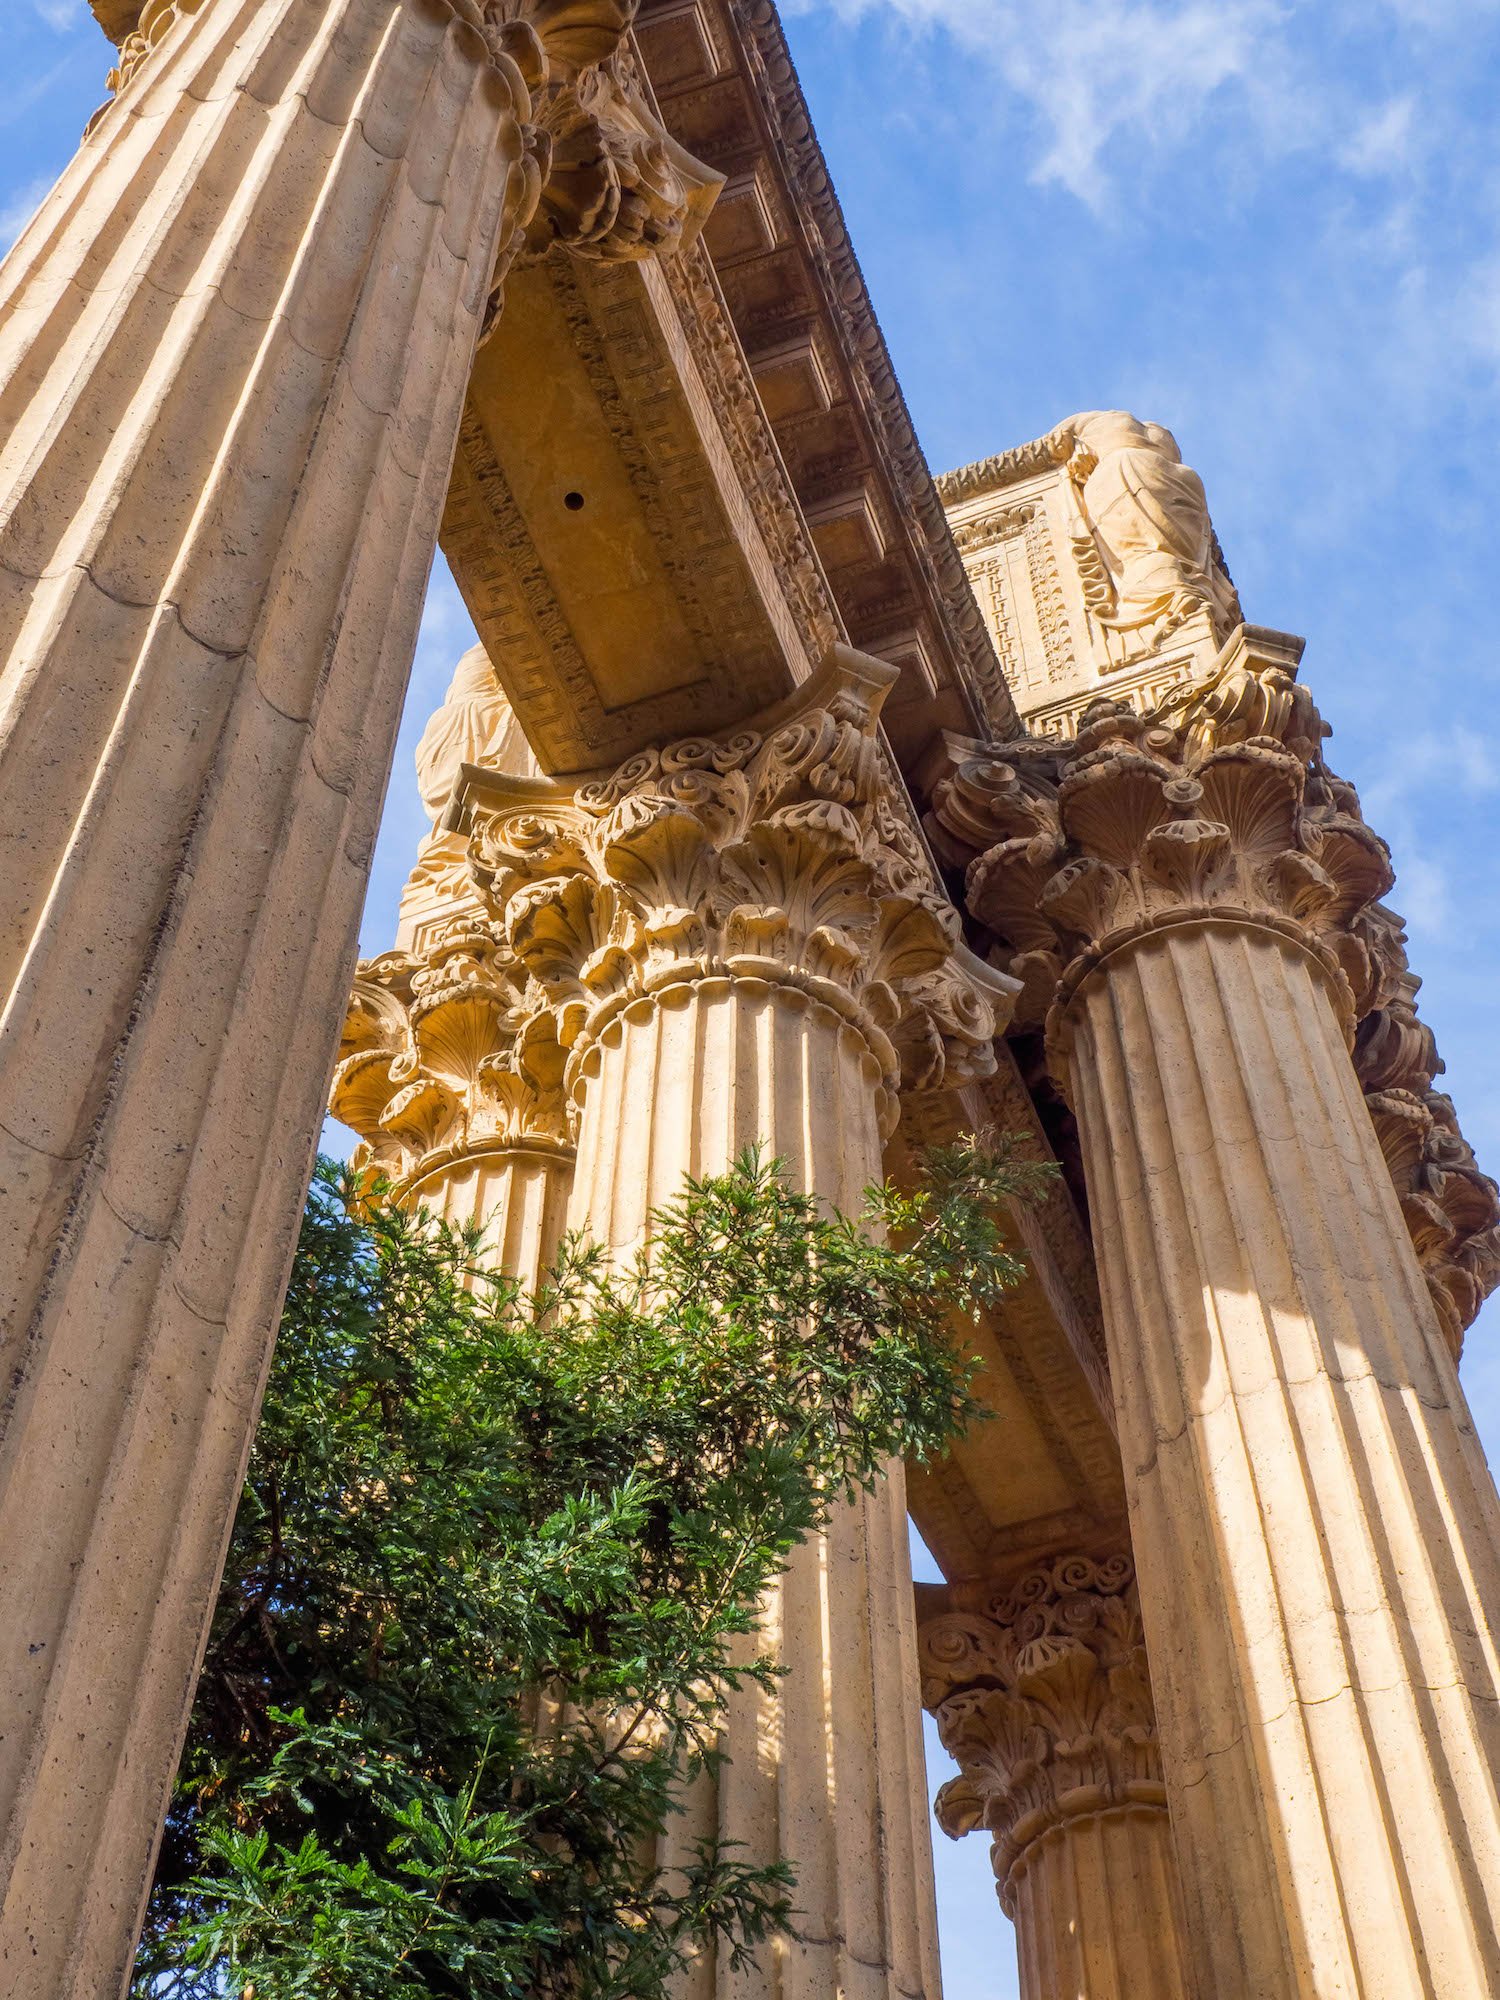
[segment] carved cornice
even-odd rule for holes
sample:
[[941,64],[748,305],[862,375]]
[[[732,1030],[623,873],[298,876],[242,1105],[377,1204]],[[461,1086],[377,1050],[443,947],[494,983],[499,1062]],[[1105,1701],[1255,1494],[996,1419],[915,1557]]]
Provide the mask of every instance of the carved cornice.
[[940,1826],[954,1838],[981,1828],[991,1833],[1001,1903],[1014,1916],[1016,1878],[1034,1842],[1070,1824],[1122,1810],[1167,1809],[1133,1563],[1125,1554],[1099,1561],[1080,1554],[1045,1564],[1003,1591],[923,1620],[919,1633],[922,1698],[961,1774],[941,1788],[935,1805]]
[[870,449],[889,490],[913,563],[937,605],[975,707],[995,734],[1007,736],[1020,729],[1015,708],[949,529],[938,490],[919,445],[826,166],[772,0],[724,0],[735,28],[771,144],[776,148],[800,224],[799,237],[849,365],[851,388],[865,422]]
[[944,506],[953,507],[965,501],[1005,489],[1067,462],[1073,448],[1073,436],[1066,424],[1039,438],[938,476],[934,486]]
[[745,493],[810,655],[818,659],[846,638],[844,627],[813,549],[776,440],[748,370],[707,253],[696,244],[661,267],[689,346],[721,427],[732,448]]
[[1018,504],[984,516],[975,521],[959,524],[953,528],[955,544],[963,556],[971,557],[998,546],[1024,532],[1037,515],[1037,503]]
[[392,1181],[398,1195],[412,1190],[445,1167],[493,1153],[523,1152],[562,1156],[571,1152],[562,1089],[564,1054],[558,1042],[556,1018],[545,995],[492,926],[469,917],[451,924],[432,947],[420,955],[393,952],[359,966],[332,1083],[330,1110],[362,1137],[351,1164]]
[[724,977],[794,988],[859,1029],[880,1065],[886,1129],[894,1123],[897,1090],[937,1088],[992,1070],[994,1036],[1007,1013],[1012,985],[966,953],[957,914],[938,884],[920,840],[898,808],[878,735],[878,714],[895,670],[839,647],[824,674],[762,723],[721,738],[691,738],[640,754],[608,776],[577,787],[476,776],[469,812],[474,873],[511,951],[550,998],[569,1057],[568,1086],[577,1091],[601,1034],[623,1010],[672,988]]

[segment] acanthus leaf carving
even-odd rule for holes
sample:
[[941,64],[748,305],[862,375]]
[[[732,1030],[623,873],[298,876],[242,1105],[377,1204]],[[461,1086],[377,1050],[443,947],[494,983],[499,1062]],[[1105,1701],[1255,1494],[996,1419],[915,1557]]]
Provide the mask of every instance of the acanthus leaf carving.
[[332,1113],[361,1136],[352,1165],[390,1181],[399,1195],[453,1159],[513,1147],[562,1154],[569,1144],[562,1088],[566,1023],[494,927],[465,916],[451,924],[420,954],[390,953],[359,967],[329,1096]]
[[1379,1004],[1365,1015],[1355,1037],[1354,1062],[1388,1168],[1449,1350],[1457,1361],[1466,1330],[1500,1280],[1500,1187],[1482,1172],[1460,1128],[1451,1098],[1432,1087],[1444,1068],[1431,1032],[1416,1010],[1420,982],[1407,966],[1401,920],[1383,905],[1371,911],[1366,927],[1371,956],[1378,955],[1388,969]]
[[1447,1343],[1457,1356],[1464,1330],[1500,1279],[1500,1197],[1461,1136],[1450,1102],[1431,1089],[1441,1066],[1430,1033],[1418,1017],[1402,922],[1381,900],[1394,881],[1387,845],[1363,820],[1356,791],[1323,763],[1324,725],[1310,694],[1294,678],[1285,637],[1245,627],[1208,683],[1143,716],[1118,701],[1092,703],[1072,739],[948,747],[950,768],[935,782],[930,820],[942,858],[966,867],[970,908],[995,938],[995,960],[1022,984],[1015,1017],[1021,1027],[1047,1024],[1050,1067],[1066,1089],[1070,999],[1109,955],[1172,923],[1218,921],[1273,929],[1314,958],[1351,1040],[1355,1065]]
[[937,1720],[940,1739],[961,1770],[937,1795],[938,1823],[954,1838],[982,1827],[991,1833],[1002,1905],[1015,1914],[1014,1876],[1032,1844],[1070,1822],[1112,1812],[1166,1805],[1133,1563],[1123,1554],[1101,1560],[1081,1555],[1051,1561],[997,1592],[953,1587],[960,1604],[924,1619],[919,1634],[923,1702]]
[[[1164,924],[1193,919],[1260,923],[1302,943],[1319,962],[1349,1031],[1380,990],[1389,962],[1365,915],[1393,879],[1386,847],[1356,816],[1352,791],[1303,754],[1322,739],[1304,704],[1284,702],[1278,697],[1259,707],[1237,698],[1227,726],[1191,708],[1142,717],[1123,703],[1098,700],[1085,711],[1077,738],[1055,744],[1050,781],[1033,758],[1027,761],[1026,811],[1039,830],[1025,845],[1004,838],[972,862],[967,875],[971,907],[1017,959],[1040,948],[1035,917],[1044,918],[1065,970],[1049,1011],[1055,1037],[1065,1033],[1065,1001],[1084,977],[1114,949]],[[1247,708],[1258,724],[1277,720],[1290,736],[1242,733]],[[986,760],[1005,761],[1007,746],[996,746]],[[1033,985],[1033,1009],[1044,997]]]
[[611,773],[573,788],[561,784],[544,810],[530,787],[509,806],[500,780],[475,809],[471,852],[476,879],[510,948],[555,1001],[581,994],[593,1012],[576,1045],[574,1062],[606,1016],[635,997],[713,973],[795,985],[862,1028],[885,1073],[887,1123],[894,1118],[896,1092],[990,1073],[996,1028],[1009,1011],[1012,983],[964,950],[959,921],[911,830],[897,828],[878,731],[879,707],[894,670],[839,647],[829,668],[787,712],[721,739],[692,738],[642,753]]

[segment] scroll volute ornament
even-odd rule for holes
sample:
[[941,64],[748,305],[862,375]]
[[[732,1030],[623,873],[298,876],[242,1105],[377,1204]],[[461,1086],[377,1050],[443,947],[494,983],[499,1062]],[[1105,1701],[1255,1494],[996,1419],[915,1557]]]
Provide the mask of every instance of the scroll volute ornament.
[[523,218],[525,256],[534,259],[558,244],[579,255],[604,261],[629,260],[676,249],[697,234],[724,178],[686,152],[665,129],[627,41],[639,0],[485,0],[486,31],[494,47],[516,60],[532,94],[528,149],[538,166],[538,199]]

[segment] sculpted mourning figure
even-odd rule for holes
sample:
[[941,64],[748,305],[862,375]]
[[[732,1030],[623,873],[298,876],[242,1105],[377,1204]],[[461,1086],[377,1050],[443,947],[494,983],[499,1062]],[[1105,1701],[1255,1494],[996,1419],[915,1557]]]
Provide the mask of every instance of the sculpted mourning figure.
[[1078,414],[1060,428],[1059,439],[1070,448],[1069,471],[1076,509],[1072,537],[1091,612],[1126,657],[1177,628],[1201,609],[1207,610],[1220,640],[1242,619],[1233,585],[1215,560],[1211,522],[1202,480],[1183,460],[1173,435],[1161,425],[1143,422],[1124,410]]
[[537,768],[527,740],[498,682],[484,647],[475,645],[459,659],[442,706],[431,717],[416,749],[415,760],[420,793],[428,818],[436,825],[449,804],[463,764],[477,765],[515,775],[533,775]]

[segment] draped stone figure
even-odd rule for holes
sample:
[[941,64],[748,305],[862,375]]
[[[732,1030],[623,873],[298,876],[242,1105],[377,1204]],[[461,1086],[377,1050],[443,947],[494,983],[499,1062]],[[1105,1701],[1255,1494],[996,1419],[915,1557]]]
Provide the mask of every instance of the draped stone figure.
[[536,775],[538,766],[509,702],[501,691],[484,647],[476,645],[459,659],[442,706],[431,716],[414,754],[419,791],[428,816],[435,824],[447,809],[464,764],[479,765],[516,775]]
[[1205,490],[1200,476],[1184,463],[1172,432],[1119,410],[1076,415],[1060,428],[1060,438],[1071,443],[1069,473],[1078,511],[1072,534],[1091,612],[1106,632],[1135,647],[1169,633],[1200,611],[1206,611],[1221,639],[1241,616],[1233,587],[1217,560]]

